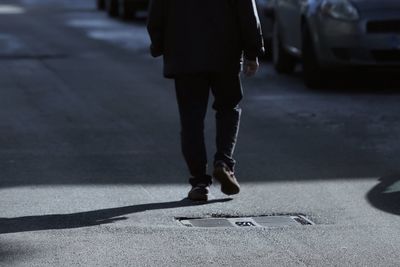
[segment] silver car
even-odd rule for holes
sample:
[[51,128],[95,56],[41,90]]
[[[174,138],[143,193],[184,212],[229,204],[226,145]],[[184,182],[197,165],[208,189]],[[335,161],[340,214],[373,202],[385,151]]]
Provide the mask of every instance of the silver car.
[[330,68],[348,66],[371,66],[375,67],[392,66],[400,67],[400,0],[274,0],[273,57],[275,69],[280,73],[289,73],[293,71],[298,59],[302,59],[304,77],[306,84],[312,87],[321,85]]

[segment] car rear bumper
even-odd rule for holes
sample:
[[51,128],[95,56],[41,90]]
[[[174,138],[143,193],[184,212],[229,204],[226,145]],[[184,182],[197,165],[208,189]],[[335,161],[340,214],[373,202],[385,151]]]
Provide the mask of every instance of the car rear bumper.
[[384,66],[400,66],[400,10],[396,11],[380,12],[365,14],[363,19],[356,22],[348,22],[324,18],[317,18],[314,24],[314,39],[317,55],[320,62],[324,65],[358,65],[375,67]]
[[132,4],[140,8],[144,8],[143,9],[147,8],[149,4],[149,0],[123,0],[120,2],[125,1],[130,4]]

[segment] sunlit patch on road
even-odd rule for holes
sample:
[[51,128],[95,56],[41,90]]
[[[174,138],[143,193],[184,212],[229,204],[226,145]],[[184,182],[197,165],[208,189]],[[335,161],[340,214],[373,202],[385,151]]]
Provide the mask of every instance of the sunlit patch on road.
[[91,38],[112,42],[112,43],[123,46],[125,48],[126,48],[134,50],[142,49],[148,46],[149,45],[148,41],[140,36],[138,36],[131,31],[119,30],[121,31],[112,31],[99,30],[95,31],[90,31],[88,34]]
[[110,20],[103,13],[95,14],[86,14],[88,13],[80,14],[79,13],[68,17],[66,23],[70,27],[80,28],[84,30],[89,38],[107,42],[125,49],[136,51],[141,51],[146,49],[149,47],[150,41],[146,29],[141,25],[137,25],[129,23],[125,23],[115,20]]
[[98,28],[100,29],[115,28],[115,24],[113,23],[111,23],[103,18],[95,19],[89,19],[85,18],[79,19],[80,18],[76,19],[73,19],[69,20],[67,24],[70,26],[77,27],[87,28],[94,29]]
[[25,9],[21,7],[13,5],[4,5],[0,4],[0,15],[15,14],[21,14],[25,13]]

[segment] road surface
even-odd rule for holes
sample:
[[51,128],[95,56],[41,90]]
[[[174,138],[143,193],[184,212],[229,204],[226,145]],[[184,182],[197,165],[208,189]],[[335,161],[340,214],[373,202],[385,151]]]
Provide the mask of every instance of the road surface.
[[[219,192],[218,184],[213,184],[210,203],[191,203],[184,199],[189,189],[187,171],[180,152],[179,139],[179,121],[172,81],[162,78],[162,61],[150,58],[144,18],[127,23],[111,19],[95,9],[94,0],[20,0],[0,2],[0,266],[400,266],[400,82],[395,80],[398,74],[378,74],[374,72],[334,76],[336,82],[320,90],[309,90],[302,84],[300,68],[293,76],[278,76],[268,62],[263,62],[257,77],[243,80],[245,95],[241,130],[236,152],[238,178],[242,185],[242,193],[231,199]],[[277,214],[304,214],[316,224],[311,226],[222,228],[184,227],[175,218],[258,216]],[[213,153],[214,129],[213,113],[210,109],[207,118],[207,141],[210,159]]]

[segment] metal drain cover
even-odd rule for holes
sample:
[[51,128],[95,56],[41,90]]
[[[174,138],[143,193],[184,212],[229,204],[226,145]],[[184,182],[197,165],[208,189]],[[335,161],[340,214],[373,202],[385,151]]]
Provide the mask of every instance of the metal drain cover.
[[314,225],[314,223],[304,215],[268,215],[266,216],[244,217],[231,217],[217,218],[213,217],[207,218],[176,218],[182,225],[189,227],[283,227],[305,225]]

